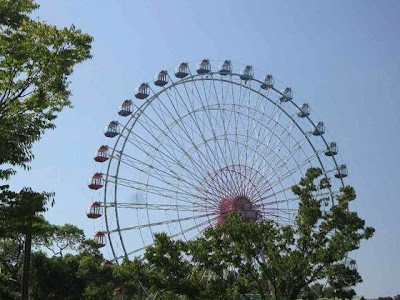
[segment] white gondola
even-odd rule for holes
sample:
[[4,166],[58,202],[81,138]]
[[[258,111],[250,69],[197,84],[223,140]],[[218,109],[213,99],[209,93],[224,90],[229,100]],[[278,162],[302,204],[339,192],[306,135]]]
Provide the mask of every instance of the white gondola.
[[94,156],[94,160],[97,162],[104,162],[108,160],[109,158],[109,149],[107,145],[103,145],[99,147]]
[[310,115],[310,108],[308,103],[304,103],[301,107],[299,112],[297,114],[300,118],[304,118]]
[[343,164],[339,166],[335,173],[335,177],[338,178],[344,178],[348,176],[348,172],[347,167],[345,164]]
[[93,190],[97,190],[103,187],[104,183],[103,177],[102,173],[94,173],[90,179],[89,180],[88,187]]
[[161,87],[167,84],[168,82],[168,72],[166,70],[162,70],[156,75],[154,80],[154,84]]
[[144,99],[148,97],[150,93],[150,89],[148,84],[147,83],[143,83],[136,89],[135,93],[135,97],[139,99]]
[[198,74],[206,74],[210,72],[211,70],[211,65],[209,60],[207,59],[203,59],[202,61],[198,63],[197,68],[197,70],[196,70]]
[[175,71],[175,75],[176,77],[181,79],[187,77],[189,73],[189,70],[188,63],[184,62],[177,67],[176,67]]
[[133,105],[132,101],[128,99],[128,100],[123,101],[118,112],[119,115],[125,117],[131,115],[133,111]]
[[267,90],[273,87],[274,84],[273,77],[272,75],[267,75],[266,77],[262,79],[263,82],[260,87]]
[[325,127],[323,122],[318,122],[313,131],[313,135],[315,136],[319,136],[324,134],[325,132]]
[[87,213],[87,217],[93,219],[94,219],[98,218],[102,216],[102,212],[103,212],[100,202],[93,202],[88,208]]
[[226,60],[219,66],[219,70],[218,73],[223,76],[230,75],[232,72],[232,65],[230,60]]
[[106,239],[104,233],[100,232],[95,232],[94,237],[94,239],[98,248],[101,248],[105,246],[106,244]]
[[338,148],[336,143],[335,142],[331,142],[328,146],[325,152],[325,155],[328,156],[333,156],[337,154],[338,152]]
[[247,65],[244,69],[241,70],[240,75],[240,79],[244,80],[245,81],[251,80],[254,76],[254,72],[252,66]]
[[108,268],[113,266],[114,264],[112,261],[108,260],[104,260],[101,264],[101,268]]
[[287,87],[282,93],[281,98],[280,96],[280,101],[283,102],[287,102],[292,100],[293,96],[292,89],[289,87]]
[[105,129],[104,134],[107,137],[112,138],[118,135],[119,133],[119,125],[118,121],[111,121]]

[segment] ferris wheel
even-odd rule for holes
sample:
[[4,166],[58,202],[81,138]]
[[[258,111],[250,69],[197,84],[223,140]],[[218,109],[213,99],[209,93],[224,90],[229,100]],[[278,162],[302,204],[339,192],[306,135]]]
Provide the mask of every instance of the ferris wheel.
[[193,66],[185,62],[178,65],[174,71],[162,70],[156,76],[153,82],[140,84],[135,93],[135,99],[123,101],[118,112],[118,119],[113,120],[105,127],[104,135],[111,143],[99,147],[94,157],[99,170],[90,178],[88,186],[93,190],[95,199],[88,209],[87,216],[93,219],[102,218],[104,226],[103,230],[96,232],[94,237],[99,248],[108,245],[114,262],[138,254],[153,243],[154,233],[165,232],[172,238],[188,240],[198,237],[208,227],[222,224],[230,212],[240,212],[245,219],[251,221],[270,219],[281,225],[293,224],[297,213],[299,198],[290,191],[310,167],[319,167],[329,181],[326,188],[319,190],[316,196],[328,207],[332,204],[348,173],[346,166],[335,159],[338,149],[336,142],[324,138],[325,128],[323,121],[314,122],[311,118],[310,106],[306,103],[297,103],[291,88],[275,84],[273,76],[264,74],[262,79],[256,79],[252,66],[245,66],[236,72],[230,60],[222,61],[217,70],[212,69],[211,63],[207,58]]

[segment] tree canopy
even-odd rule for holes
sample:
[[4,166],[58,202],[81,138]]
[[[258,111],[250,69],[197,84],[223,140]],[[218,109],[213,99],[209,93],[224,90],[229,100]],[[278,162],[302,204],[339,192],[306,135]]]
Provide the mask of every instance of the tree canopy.
[[[65,228],[55,228],[42,217],[49,204],[53,204],[53,193],[45,192],[36,192],[27,186],[18,192],[11,191],[7,181],[17,171],[16,167],[29,170],[29,163],[33,158],[32,145],[39,140],[47,129],[53,129],[55,120],[64,107],[71,107],[68,77],[72,74],[75,65],[91,57],[90,53],[92,38],[72,25],[68,28],[59,28],[36,19],[32,19],[30,14],[40,6],[32,0],[0,0],[0,181],[0,250],[0,298],[5,299],[18,297],[21,275],[21,259],[27,233],[34,238],[34,245],[39,236],[48,235],[50,231],[57,235],[57,242],[68,236]],[[65,244],[61,247],[71,247]]]
[[[0,165],[18,166],[26,168],[33,157],[32,148],[33,143],[39,140],[46,129],[52,129],[58,113],[66,106],[71,106],[70,97],[71,93],[68,87],[68,77],[72,72],[75,65],[91,57],[90,53],[92,38],[88,35],[83,33],[73,25],[68,28],[58,28],[43,22],[31,19],[28,14],[39,7],[33,0],[0,0],[0,125]],[[0,170],[0,179],[8,179],[15,171],[12,167]]]
[[[343,299],[349,299],[355,294],[351,287],[362,281],[354,262],[348,257],[358,246],[361,240],[368,239],[373,235],[374,229],[366,226],[364,221],[356,213],[349,210],[349,202],[355,200],[355,190],[350,187],[344,187],[333,205],[327,210],[316,194],[325,179],[320,169],[308,169],[306,176],[293,188],[293,192],[300,197],[299,209],[294,226],[279,226],[272,220],[259,220],[255,222],[247,222],[238,214],[231,214],[223,225],[208,228],[202,237],[186,242],[171,239],[164,233],[157,234],[154,245],[147,248],[144,257],[133,262],[125,261],[121,267],[114,266],[116,270],[122,270],[121,290],[124,295],[131,296],[137,293],[156,295],[162,295],[168,299],[240,299],[251,293],[259,294],[262,299],[270,299],[272,294],[274,299],[296,299],[301,295],[308,299],[316,299],[315,292],[331,297],[339,297]],[[323,287],[319,282],[325,282]]]

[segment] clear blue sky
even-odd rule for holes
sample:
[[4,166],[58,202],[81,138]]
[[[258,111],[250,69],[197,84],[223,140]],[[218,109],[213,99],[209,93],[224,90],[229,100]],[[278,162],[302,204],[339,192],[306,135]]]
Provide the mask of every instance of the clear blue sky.
[[87,179],[94,169],[93,153],[104,140],[102,134],[103,126],[114,117],[121,100],[131,97],[137,84],[152,79],[155,73],[163,68],[171,68],[183,60],[196,61],[204,58],[217,59],[229,59],[254,66],[281,79],[312,104],[313,114],[324,120],[330,134],[337,140],[342,158],[347,164],[351,175],[348,182],[355,186],[359,197],[354,207],[368,223],[376,228],[376,234],[372,240],[362,243],[361,250],[354,255],[364,280],[355,290],[368,297],[400,294],[400,283],[398,275],[400,268],[400,249],[398,180],[400,167],[399,150],[400,108],[398,92],[400,77],[400,2],[396,0],[366,1],[177,1],[116,1],[72,0],[67,1],[41,0],[39,10],[36,15],[52,24],[67,26],[72,23],[94,37],[93,59],[78,66],[71,78],[74,108],[63,112],[57,122],[57,129],[47,133],[34,149],[35,159],[30,172],[21,172],[13,179],[12,186],[18,188],[27,185],[36,189],[56,192],[56,204],[47,214],[48,220],[60,224],[68,222],[78,225],[90,236],[95,229],[93,223],[85,215],[86,208],[91,199],[91,192],[86,188]]

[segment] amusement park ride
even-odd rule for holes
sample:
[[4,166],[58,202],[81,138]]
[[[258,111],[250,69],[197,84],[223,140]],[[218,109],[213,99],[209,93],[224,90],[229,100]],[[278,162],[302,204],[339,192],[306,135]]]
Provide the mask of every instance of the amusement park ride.
[[178,65],[174,72],[163,70],[157,74],[152,84],[143,83],[138,86],[134,95],[136,99],[123,101],[118,112],[119,118],[110,122],[103,133],[111,142],[99,147],[94,157],[99,170],[90,177],[88,187],[93,191],[93,201],[87,212],[88,218],[102,220],[105,227],[93,236],[99,248],[108,245],[111,252],[109,263],[137,254],[153,243],[154,233],[164,231],[171,237],[189,240],[201,235],[206,228],[222,224],[230,212],[240,212],[245,219],[251,221],[270,219],[279,224],[293,224],[298,208],[298,197],[292,193],[291,186],[296,185],[309,167],[320,167],[326,178],[334,177],[329,183],[329,188],[319,190],[316,196],[322,200],[327,208],[333,203],[348,174],[346,165],[338,163],[336,157],[338,150],[337,143],[324,139],[325,127],[323,122],[312,122],[309,103],[297,104],[291,87],[277,87],[271,74],[256,80],[252,66],[246,66],[237,73],[229,60],[222,62],[217,70],[213,70],[207,58],[198,63],[193,73],[190,64],[184,62]]

